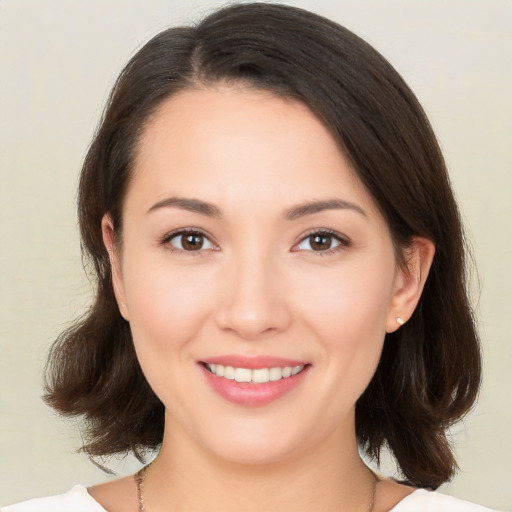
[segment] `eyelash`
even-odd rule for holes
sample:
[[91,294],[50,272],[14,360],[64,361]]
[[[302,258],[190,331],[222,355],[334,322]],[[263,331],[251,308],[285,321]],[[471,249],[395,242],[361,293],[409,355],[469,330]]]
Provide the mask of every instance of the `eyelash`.
[[199,249],[195,251],[192,250],[188,251],[184,249],[180,249],[172,246],[170,242],[175,238],[186,235],[197,235],[202,237],[216,247],[215,243],[211,241],[211,236],[207,234],[201,230],[197,228],[184,228],[168,233],[161,238],[159,245],[164,246],[173,252],[180,253],[187,253],[187,255],[198,256],[204,253],[205,250],[213,250],[211,249]]
[[[315,250],[305,250],[305,252],[310,252],[320,256],[326,256],[350,247],[351,243],[349,239],[337,232],[327,229],[317,229],[303,236],[292,248],[292,252],[301,252],[297,247],[308,239],[314,236],[320,236],[332,238],[339,243],[335,247],[325,250],[313,251]],[[212,245],[216,246],[211,240],[210,236],[201,230],[196,228],[185,228],[168,233],[161,238],[159,245],[165,246],[173,252],[183,253],[187,253],[194,256],[199,256],[206,250],[213,250],[211,249],[199,249],[195,251],[176,248],[171,245],[170,241],[177,237],[189,234],[198,235],[209,241]]]
[[[301,237],[300,241],[294,245],[294,248],[298,246],[309,238],[315,236],[319,236],[330,237],[340,243],[332,248],[326,250],[320,251],[315,251],[313,250],[307,251],[319,256],[326,256],[330,255],[347,248],[351,246],[350,240],[346,237],[335,231],[327,229],[317,229],[312,231]],[[296,250],[292,252],[300,252],[300,250]]]

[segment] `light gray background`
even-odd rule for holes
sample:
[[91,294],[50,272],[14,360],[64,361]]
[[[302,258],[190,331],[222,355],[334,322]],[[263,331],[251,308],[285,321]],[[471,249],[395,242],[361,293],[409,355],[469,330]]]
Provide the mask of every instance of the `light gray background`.
[[[0,382],[1,404],[0,501],[5,504],[34,496],[63,492],[75,483],[91,484],[106,477],[83,456],[72,453],[81,444],[74,423],[58,419],[40,400],[42,370],[47,350],[54,337],[87,305],[89,288],[81,268],[74,202],[78,171],[111,85],[124,63],[143,42],[166,26],[191,21],[222,3],[179,0],[0,0]],[[510,369],[512,365],[512,268],[512,201],[512,101],[512,1],[491,0],[301,0],[287,2],[327,16],[350,28],[376,46],[404,76],[423,104],[440,138],[474,249],[480,280],[472,280],[485,353],[485,380],[478,406],[461,427],[454,430],[461,471],[444,492],[504,510],[512,510],[511,460],[512,400]],[[137,466],[130,460],[121,470],[130,471]]]

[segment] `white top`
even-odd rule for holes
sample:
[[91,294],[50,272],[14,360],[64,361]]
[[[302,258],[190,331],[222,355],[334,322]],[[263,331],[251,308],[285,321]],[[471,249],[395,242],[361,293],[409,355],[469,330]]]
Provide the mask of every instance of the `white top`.
[[[85,486],[76,485],[67,493],[55,496],[34,499],[20,503],[1,508],[0,512],[107,512],[88,492]],[[418,489],[406,497],[389,512],[490,512],[490,509],[435,492],[428,491],[423,489]]]

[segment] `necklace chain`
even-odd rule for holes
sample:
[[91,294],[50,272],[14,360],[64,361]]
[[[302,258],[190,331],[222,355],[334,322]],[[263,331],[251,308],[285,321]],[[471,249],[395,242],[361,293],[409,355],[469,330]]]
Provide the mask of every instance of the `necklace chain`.
[[143,490],[143,486],[145,474],[149,465],[147,465],[137,472],[134,476],[137,492],[138,512],[146,512]]
[[[134,476],[137,492],[138,512],[146,512],[146,509],[143,489],[145,476],[147,470],[151,464],[149,464],[137,472]],[[378,481],[377,477],[373,471],[369,470],[372,475],[373,479],[372,490],[369,505],[366,512],[373,512],[375,501],[376,489]]]

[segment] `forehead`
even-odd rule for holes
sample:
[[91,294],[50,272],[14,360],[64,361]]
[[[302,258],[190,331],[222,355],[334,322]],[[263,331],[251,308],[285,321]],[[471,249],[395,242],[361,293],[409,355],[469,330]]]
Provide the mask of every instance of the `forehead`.
[[164,102],[147,125],[139,143],[133,178],[130,188],[157,199],[169,195],[184,195],[204,198],[211,202],[248,199],[259,205],[323,199],[335,195],[356,197],[363,207],[373,209],[373,202],[330,132],[308,107],[297,101],[278,97],[269,92],[237,87],[219,87],[209,89],[197,89],[182,91]]

